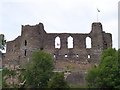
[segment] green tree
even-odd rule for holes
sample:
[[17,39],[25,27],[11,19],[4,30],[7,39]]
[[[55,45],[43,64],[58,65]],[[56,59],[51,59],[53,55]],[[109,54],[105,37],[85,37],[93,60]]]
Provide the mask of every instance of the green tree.
[[15,77],[16,74],[17,76],[16,71],[7,69],[8,68],[2,68],[2,87],[5,88],[10,88],[10,87],[14,88],[15,85],[14,84],[8,85],[6,82],[7,79],[13,77]]
[[118,67],[120,64],[120,62],[117,62],[120,60],[119,55],[120,57],[120,53],[119,49],[118,51],[114,49],[111,48],[106,50],[102,53],[101,60],[101,61],[99,65],[97,66],[99,67],[95,67],[90,70],[87,75],[86,79],[88,83],[88,86],[91,88],[120,88],[120,78],[119,80],[120,74],[120,69]]
[[24,75],[26,80],[26,84],[27,86],[25,87],[38,88],[45,88],[47,86],[47,82],[48,82],[50,77],[51,77],[54,66],[53,68],[54,64],[53,66],[53,60],[50,54],[48,54],[42,51],[37,51],[35,52],[34,52],[32,56],[31,61],[32,62],[28,63],[27,67],[24,73]]
[[48,88],[69,88],[68,84],[67,83],[64,79],[64,73],[54,73],[54,74],[48,83]]
[[[0,65],[3,65],[1,64],[2,60],[2,51],[1,50],[4,50],[5,48],[5,42],[6,44],[5,38],[3,34],[0,34],[0,60]],[[0,82],[1,80],[0,85],[0,90],[2,87],[2,71],[1,67],[3,66],[0,66]]]
[[3,77],[8,76],[9,76],[9,70],[7,68],[3,68],[1,72],[2,72],[2,87],[4,88],[8,88],[9,87],[6,82],[6,78]]
[[6,42],[5,38],[3,34],[0,34],[0,49],[2,49],[3,50]]

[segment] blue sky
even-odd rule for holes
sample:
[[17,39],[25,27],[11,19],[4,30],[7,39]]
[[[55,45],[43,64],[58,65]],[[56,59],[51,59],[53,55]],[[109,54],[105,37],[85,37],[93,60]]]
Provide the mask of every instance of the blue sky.
[[101,22],[103,26],[103,29],[105,32],[112,33],[113,37],[113,48],[118,48],[118,1],[120,0],[1,0],[0,3],[0,33],[1,33],[5,34],[7,41],[13,40],[14,39],[19,35],[21,34],[21,25],[28,25],[26,24],[33,25],[37,24],[40,22],[44,24],[44,26],[45,30],[49,33],[61,33],[65,32],[70,33],[89,33],[91,30],[91,25],[92,23],[97,21],[97,7],[100,11],[98,14],[98,18],[100,23]]

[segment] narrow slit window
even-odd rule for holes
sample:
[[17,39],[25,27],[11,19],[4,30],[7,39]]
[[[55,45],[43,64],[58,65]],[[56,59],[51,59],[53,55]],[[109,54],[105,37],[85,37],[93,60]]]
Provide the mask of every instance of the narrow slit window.
[[25,50],[24,55],[25,57],[27,54],[27,50]]
[[27,46],[27,41],[25,39],[25,46]]

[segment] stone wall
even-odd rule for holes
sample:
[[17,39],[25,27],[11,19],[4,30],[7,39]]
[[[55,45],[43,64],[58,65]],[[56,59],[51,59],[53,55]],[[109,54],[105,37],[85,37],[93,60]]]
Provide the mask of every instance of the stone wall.
[[[3,67],[7,67],[10,69],[14,69],[19,67],[20,66],[24,66],[24,64],[30,61],[30,58],[33,51],[37,50],[41,50],[45,51],[49,53],[53,56],[55,63],[55,69],[59,71],[61,70],[64,71],[63,69],[70,63],[73,63],[77,65],[77,66],[72,65],[75,67],[76,67],[69,76],[65,79],[69,82],[74,84],[78,83],[81,85],[85,84],[85,72],[81,72],[83,68],[87,67],[93,65],[97,63],[98,64],[100,60],[100,56],[103,50],[112,47],[112,35],[109,33],[105,33],[102,28],[102,24],[99,22],[93,22],[92,25],[90,33],[47,33],[44,29],[44,27],[42,23],[32,26],[28,25],[22,26],[22,28],[21,35],[16,38],[15,40],[7,42],[7,50],[5,54],[3,54]],[[73,46],[72,48],[68,48],[68,43],[69,43],[68,39],[70,36],[73,40],[72,39]],[[60,43],[58,44],[59,48],[55,48],[55,41],[58,36],[60,40]],[[87,43],[89,43],[85,40],[88,38],[88,36],[91,41],[91,47],[89,48],[87,48]],[[67,65],[62,65],[63,62],[67,63],[65,64]],[[78,70],[80,71],[75,72],[73,72],[73,71]],[[81,70],[78,69],[80,68],[82,69]],[[58,63],[62,62],[61,63],[61,64]]]
[[[92,63],[97,63],[99,62],[101,53],[104,49],[112,47],[112,35],[109,33],[105,33],[102,28],[102,24],[99,22],[94,22],[93,24],[92,22],[92,27],[90,33],[52,33],[47,33],[44,29],[44,27],[42,23],[40,23],[34,26],[27,25],[23,26],[22,24],[22,29],[21,36],[18,36],[15,40],[7,42],[7,50],[5,55],[4,56],[3,61],[3,65],[7,64],[22,64],[28,61],[30,57],[32,52],[36,50],[43,50],[49,53],[51,53],[55,61],[56,60],[63,60],[71,61],[71,60],[83,62],[81,61],[88,61]],[[72,37],[73,39],[73,48],[68,48],[68,40],[67,42],[68,37]],[[55,48],[55,38],[58,37],[60,38],[60,48]],[[86,39],[88,36],[91,40],[91,48],[87,48],[86,45]]]

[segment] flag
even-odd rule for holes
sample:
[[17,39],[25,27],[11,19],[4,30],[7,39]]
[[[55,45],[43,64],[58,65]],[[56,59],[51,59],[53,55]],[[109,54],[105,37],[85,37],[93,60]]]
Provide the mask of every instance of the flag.
[[97,7],[97,11],[100,12],[100,11]]

